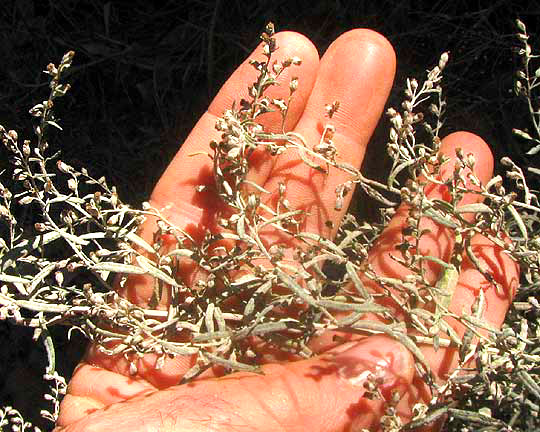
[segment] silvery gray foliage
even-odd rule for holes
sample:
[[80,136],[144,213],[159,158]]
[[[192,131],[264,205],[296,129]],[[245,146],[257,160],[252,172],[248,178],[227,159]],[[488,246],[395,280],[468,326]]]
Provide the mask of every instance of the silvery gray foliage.
[[[529,300],[515,302],[519,311],[538,311],[533,295],[538,292],[539,249],[537,192],[529,189],[522,169],[509,159],[503,161],[509,168],[507,174],[516,184],[516,192],[506,192],[499,175],[483,185],[474,173],[474,156],[458,151],[452,177],[443,181],[439,175],[442,166],[450,162],[438,153],[445,105],[441,83],[449,57],[445,52],[423,80],[408,79],[402,107],[388,109],[391,125],[386,149],[393,163],[385,184],[367,178],[356,168],[341,160],[333,140],[336,129],[331,117],[339,110],[339,101],[329,101],[325,109],[328,120],[318,143],[310,143],[294,131],[268,132],[257,120],[270,110],[280,112],[283,126],[299,80],[291,79],[288,100],[269,98],[266,93],[284,71],[301,63],[296,56],[279,62],[271,57],[276,50],[273,25],[269,24],[262,36],[264,61],[251,60],[259,76],[249,87],[249,98],[233,105],[215,122],[222,139],[209,143],[209,153],[193,156],[211,158],[215,184],[196,188],[201,192],[210,187],[228,208],[219,218],[220,230],[198,241],[147,204],[137,210],[123,203],[114,188],[103,178],[95,179],[83,168],[78,170],[48,151],[48,128],[61,128],[53,113],[54,105],[70,88],[61,80],[75,53],[66,53],[58,67],[49,64],[50,97],[29,111],[36,119],[36,141],[20,140],[16,131],[0,128],[1,139],[13,158],[12,186],[1,185],[0,290],[0,318],[35,330],[33,335],[45,345],[49,363],[44,378],[50,382],[52,409],[42,415],[55,422],[66,383],[55,370],[55,344],[48,330],[54,325],[65,325],[86,335],[104,354],[125,356],[131,360],[130,373],[137,374],[137,359],[148,353],[158,354],[157,369],[168,356],[195,355],[198,359],[183,381],[191,380],[212,365],[221,365],[228,371],[258,371],[258,354],[252,343],[253,337],[283,351],[310,358],[309,340],[327,329],[364,334],[384,333],[404,344],[415,356],[418,371],[432,389],[431,403],[417,405],[412,425],[402,425],[395,409],[398,400],[389,400],[382,425],[386,431],[409,429],[445,415],[458,424],[481,424],[495,431],[515,423],[517,419],[497,419],[471,396],[460,408],[454,403],[457,392],[470,390],[516,402],[516,412],[539,413],[538,354],[528,341],[538,340],[538,325],[514,314],[503,330],[490,328],[483,319],[485,300],[481,290],[471,315],[459,315],[448,311],[464,253],[489,282],[496,282],[471,249],[471,238],[480,231],[521,265]],[[382,203],[381,222],[372,225],[347,214],[334,241],[303,230],[304,211],[292,208],[285,196],[286,186],[281,184],[273,207],[260,198],[272,193],[247,179],[250,156],[261,148],[273,157],[290,150],[321,176],[340,169],[351,177],[336,189],[336,210],[355,186]],[[413,271],[402,279],[379,276],[366,260],[367,254],[401,202],[408,205],[408,217],[394,259]],[[449,262],[416,252],[424,232],[418,227],[425,217],[449,229],[457,245]],[[458,347],[461,363],[445,384],[437,383],[419,346]],[[114,292],[115,284],[124,285],[131,275],[147,275],[153,280],[154,294],[148,305],[136,305]],[[184,283],[177,267],[181,260],[192,260],[204,274],[192,288]],[[156,233],[151,241],[138,236],[138,227],[149,217],[156,219]],[[428,199],[425,190],[432,184],[448,188],[451,200]],[[0,420],[26,430],[22,418],[11,408],[5,407]],[[425,279],[425,265],[437,263],[442,271],[436,285]],[[381,305],[380,298],[391,299],[400,307],[407,320],[398,320],[390,307]],[[500,367],[515,371],[519,388],[499,378]],[[458,205],[465,192],[481,195],[484,203]],[[450,316],[468,328],[460,338],[446,320]],[[282,242],[269,245],[264,238],[269,229],[280,234]],[[368,396],[381,398],[376,379],[369,381]],[[25,213],[37,215],[32,227],[18,222]],[[234,242],[231,249],[212,247],[223,239]],[[537,84],[525,73],[529,97]],[[287,247],[294,247],[293,262],[284,254]],[[380,321],[364,320],[367,313],[378,315]],[[174,247],[165,247],[164,238],[174,238]],[[471,223],[461,216],[466,212],[476,215]],[[481,375],[470,374],[473,359]],[[161,307],[164,296],[171,299],[166,308]],[[524,47],[524,54],[532,58],[531,50]],[[436,304],[432,312],[422,306]]]

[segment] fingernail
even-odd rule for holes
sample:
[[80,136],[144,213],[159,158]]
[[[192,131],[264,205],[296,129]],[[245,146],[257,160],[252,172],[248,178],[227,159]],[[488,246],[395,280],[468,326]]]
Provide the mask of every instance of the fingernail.
[[345,344],[337,349],[334,359],[340,377],[352,385],[361,388],[366,389],[368,381],[376,383],[378,389],[386,399],[390,397],[393,391],[404,392],[412,382],[414,375],[414,360],[411,353],[402,345],[388,337],[376,335],[368,337],[362,341]]

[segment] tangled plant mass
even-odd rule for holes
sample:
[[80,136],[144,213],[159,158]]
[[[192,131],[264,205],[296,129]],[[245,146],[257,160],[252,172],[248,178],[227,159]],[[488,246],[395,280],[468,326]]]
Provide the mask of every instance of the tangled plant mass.
[[[209,154],[192,156],[212,158],[214,184],[197,186],[199,192],[212,189],[225,204],[219,219],[220,228],[198,239],[168,221],[159,211],[146,203],[141,210],[128,207],[104,178],[95,179],[84,169],[78,170],[48,152],[48,129],[60,128],[52,112],[57,100],[70,89],[61,80],[75,53],[66,53],[59,66],[48,65],[51,92],[48,99],[29,111],[36,119],[36,143],[20,140],[16,132],[0,127],[2,141],[12,156],[14,182],[9,188],[0,184],[2,224],[0,242],[0,319],[34,329],[34,337],[46,346],[49,364],[44,378],[51,382],[52,411],[43,414],[54,423],[66,382],[55,370],[55,345],[48,329],[61,324],[83,333],[106,355],[123,355],[131,361],[131,374],[137,374],[136,359],[147,353],[158,354],[157,369],[168,356],[197,355],[197,360],[182,381],[191,380],[215,364],[229,371],[258,371],[256,340],[275,349],[305,357],[313,356],[308,341],[325,330],[367,334],[383,333],[403,343],[415,357],[417,368],[434,395],[428,405],[417,404],[412,424],[402,426],[389,399],[384,426],[387,430],[411,429],[446,415],[457,426],[481,424],[496,430],[518,421],[519,413],[538,415],[540,389],[535,377],[539,372],[538,334],[537,303],[540,242],[538,216],[540,209],[537,192],[528,187],[524,171],[509,158],[503,158],[508,178],[515,182],[515,191],[507,192],[500,175],[483,184],[475,174],[475,157],[458,150],[450,176],[443,180],[441,173],[449,160],[439,154],[440,134],[445,107],[440,80],[449,56],[445,52],[423,81],[408,79],[401,109],[388,109],[391,126],[386,149],[393,163],[385,184],[364,177],[359,170],[342,160],[333,142],[335,130],[332,120],[340,101],[327,101],[327,121],[318,143],[308,143],[302,135],[284,130],[288,107],[299,84],[295,77],[289,83],[289,99],[273,99],[265,95],[284,71],[302,63],[296,56],[277,63],[272,56],[277,48],[271,23],[262,35],[264,61],[250,61],[259,76],[249,87],[249,99],[236,102],[215,124],[222,138],[209,144]],[[253,153],[262,149],[272,156],[294,151],[318,175],[325,176],[334,170],[346,171],[350,179],[337,188],[335,209],[342,209],[345,196],[356,186],[381,204],[381,220],[377,224],[358,220],[350,214],[343,219],[335,241],[303,230],[304,210],[292,208],[285,197],[286,184],[280,184],[275,205],[261,198],[271,193],[246,178]],[[486,301],[480,288],[472,314],[457,315],[448,310],[464,253],[490,283],[498,283],[473,252],[470,239],[480,232],[521,265],[524,281],[504,329],[493,329],[482,319]],[[413,272],[402,279],[379,276],[366,260],[367,254],[401,202],[408,205],[408,218],[393,258]],[[451,230],[456,245],[449,262],[420,254],[419,241],[426,233],[419,225],[426,217]],[[444,385],[437,382],[419,347],[425,343],[437,348],[453,346],[459,350],[459,366]],[[154,295],[144,308],[115,293],[113,281],[123,286],[131,275],[148,275],[154,280]],[[516,87],[532,103],[538,77],[528,72],[533,57],[522,22],[519,39],[523,41],[524,69]],[[496,395],[511,405],[515,415],[509,419],[496,419],[485,405]],[[194,262],[204,276],[188,287],[179,275],[179,262]],[[282,132],[268,132],[257,119],[270,111],[281,113]],[[153,244],[138,235],[139,225],[149,217],[157,219]],[[0,425],[15,424],[30,428],[12,407],[2,409]],[[426,264],[437,263],[442,271],[436,285],[426,279]],[[434,186],[447,188],[448,200],[429,199],[425,191]],[[30,229],[17,221],[26,212],[41,215]],[[459,205],[466,192],[481,195],[483,203]],[[461,338],[446,319],[455,319],[468,329]],[[269,244],[265,237],[269,229],[280,234],[280,241]],[[382,397],[374,380],[368,392],[373,398]],[[460,392],[470,396],[458,407],[453,397]],[[539,133],[537,107],[530,105],[535,128]],[[528,141],[540,142],[524,131],[517,132]],[[234,244],[230,249],[215,245],[225,240]],[[366,280],[380,288],[376,291],[366,288]],[[471,373],[471,360],[476,360],[477,373]],[[500,377],[501,368],[516,374]],[[293,244],[295,251],[290,256],[284,250]],[[166,308],[161,307],[165,296],[169,300]],[[365,320],[366,313],[379,319]]]

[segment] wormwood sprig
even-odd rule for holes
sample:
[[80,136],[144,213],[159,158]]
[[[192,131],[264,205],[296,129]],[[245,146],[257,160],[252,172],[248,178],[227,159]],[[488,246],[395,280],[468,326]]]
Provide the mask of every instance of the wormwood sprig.
[[[513,129],[513,133],[535,145],[526,153],[529,155],[537,154],[540,150],[540,114],[538,100],[536,96],[538,86],[540,86],[540,64],[538,64],[539,55],[533,52],[531,46],[528,42],[529,38],[525,25],[522,21],[517,20],[517,27],[518,31],[517,38],[520,45],[518,52],[519,59],[521,60],[521,67],[517,70],[516,77],[514,84],[514,91],[516,95],[521,96],[527,105],[530,117],[531,131],[527,132],[519,129]],[[532,172],[539,173],[537,169],[530,167]]]
[[[501,331],[491,333],[489,340],[478,348],[476,369],[464,369],[461,378],[457,375],[451,380],[454,391],[462,393],[462,401],[457,408],[448,409],[449,426],[452,430],[513,431],[535,430],[539,428],[540,392],[537,384],[540,380],[540,331],[538,294],[539,290],[540,235],[538,193],[527,185],[527,174],[538,175],[538,169],[529,166],[525,172],[511,158],[505,157],[500,161],[508,168],[506,176],[515,183],[515,191],[507,193],[502,185],[502,176],[496,176],[487,183],[484,194],[488,205],[493,202],[502,204],[492,226],[501,223],[506,214],[506,231],[513,242],[506,245],[506,251],[519,262],[522,276],[521,284]],[[538,152],[538,72],[533,65],[538,57],[529,43],[529,37],[524,23],[518,20],[516,26],[518,31],[517,39],[520,46],[517,52],[521,60],[521,66],[517,71],[514,89],[517,95],[522,97],[529,111],[530,127],[528,132],[514,129],[515,134],[533,146],[527,153],[531,155]]]
[[16,409],[10,406],[0,407],[0,426],[1,430],[4,430],[4,427],[10,427],[10,430],[16,432],[40,432],[39,428],[34,426],[29,422],[25,421],[23,417],[20,412]]
[[[510,318],[520,311],[535,314],[539,307],[533,296],[539,289],[538,193],[528,187],[523,170],[509,159],[503,160],[518,192],[506,192],[499,175],[483,185],[475,174],[475,157],[458,149],[453,167],[439,152],[445,104],[441,84],[448,57],[445,52],[423,80],[408,79],[402,108],[387,110],[392,124],[386,149],[393,162],[386,183],[369,180],[355,167],[342,160],[334,141],[333,115],[339,110],[340,101],[329,101],[324,109],[328,119],[318,142],[312,143],[297,133],[285,130],[288,107],[299,84],[297,78],[290,79],[287,99],[269,98],[267,90],[278,83],[283,72],[300,64],[301,58],[273,59],[278,48],[271,23],[262,35],[262,59],[250,61],[258,76],[248,88],[248,96],[225,111],[215,124],[221,139],[210,142],[207,156],[212,161],[214,184],[196,187],[200,193],[211,191],[226,205],[218,218],[220,228],[196,240],[148,204],[135,210],[122,202],[113,186],[48,154],[47,130],[59,126],[53,112],[54,101],[70,90],[62,75],[72,62],[73,53],[66,54],[58,67],[48,65],[52,88],[48,99],[30,110],[36,121],[36,145],[27,140],[21,143],[16,132],[0,128],[1,140],[12,155],[14,186],[0,186],[2,227],[0,241],[0,318],[35,329],[35,337],[44,343],[49,361],[45,377],[51,384],[52,410],[42,414],[55,422],[65,383],[56,371],[54,342],[49,333],[51,325],[66,325],[85,334],[103,353],[127,357],[132,375],[138,373],[138,360],[147,353],[157,354],[156,369],[170,356],[193,355],[197,360],[182,381],[189,381],[214,364],[223,366],[226,371],[259,371],[258,343],[305,358],[313,355],[308,341],[328,329],[357,334],[386,334],[404,344],[414,354],[418,369],[434,395],[429,404],[416,405],[414,422],[404,426],[396,414],[397,400],[389,400],[382,426],[387,431],[410,429],[448,415],[452,424],[515,425],[522,411],[509,420],[500,418],[470,397],[463,406],[456,406],[455,395],[462,391],[489,392],[493,400],[502,395],[517,409],[537,414],[539,402],[537,384],[538,353],[533,341],[538,339],[538,326],[520,318],[500,330],[492,328],[484,318],[486,299],[481,288],[471,313],[449,311],[464,255],[494,285],[496,280],[472,249],[471,239],[480,233],[521,264],[527,284]],[[273,157],[292,151],[318,175],[326,176],[340,169],[351,177],[336,189],[336,210],[343,206],[345,196],[357,185],[385,208],[380,224],[367,224],[348,214],[339,226],[335,241],[305,230],[305,212],[292,206],[286,197],[287,187],[283,182],[276,191],[269,191],[247,179],[251,159],[257,151]],[[408,214],[393,259],[411,271],[402,277],[382,277],[367,261],[368,252],[401,203]],[[459,367],[444,384],[437,382],[420,347],[455,347],[459,352]],[[427,235],[426,220],[446,228],[456,246],[448,262],[421,254],[420,241]],[[113,277],[122,287],[131,275],[148,275],[154,283],[154,295],[148,305],[136,305],[114,292]],[[179,262],[191,261],[201,272],[194,286],[187,286],[179,273]],[[271,111],[281,113],[281,131],[272,133],[262,126],[260,118]],[[138,227],[149,216],[158,221],[152,241],[139,237]],[[16,215],[25,211],[37,214],[34,226],[20,226]],[[500,378],[500,370],[515,371],[519,388]],[[435,187],[445,191],[448,200],[428,198],[427,189]],[[461,205],[461,199],[469,193],[478,195],[484,203]],[[376,377],[369,382],[368,394],[381,398]],[[464,336],[458,335],[447,318],[459,321],[466,329]],[[436,282],[427,277],[428,267],[440,271]],[[167,309],[160,308],[166,290],[170,292]],[[269,240],[268,232],[277,233],[278,240]],[[164,238],[174,239],[173,246],[165,245]],[[364,320],[368,312],[378,320]],[[18,417],[6,408],[2,414]]]

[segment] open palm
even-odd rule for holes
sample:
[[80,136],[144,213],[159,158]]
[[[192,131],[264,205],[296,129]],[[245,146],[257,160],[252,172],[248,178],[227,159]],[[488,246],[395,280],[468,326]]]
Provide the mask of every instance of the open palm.
[[[264,376],[242,372],[220,377],[216,371],[210,371],[188,384],[177,384],[195,360],[192,356],[169,359],[159,371],[154,368],[156,357],[149,355],[139,360],[135,377],[130,375],[128,362],[122,357],[106,357],[92,347],[76,370],[62,404],[58,426],[68,431],[295,431],[332,432],[379,428],[385,404],[364,397],[367,372],[375,372],[381,377],[383,394],[388,398],[394,390],[401,396],[397,409],[404,422],[411,418],[412,406],[419,401],[429,401],[429,390],[415,371],[413,357],[406,348],[386,336],[350,337],[338,344],[330,332],[312,341],[311,347],[319,356],[306,360],[288,361],[269,352],[262,357]],[[288,84],[293,74],[299,77],[299,86],[291,105],[284,128],[301,133],[309,143],[318,143],[325,123],[323,106],[335,100],[340,100],[340,108],[333,119],[336,129],[335,143],[341,159],[360,168],[368,141],[382,112],[393,81],[395,66],[394,50],[383,37],[369,30],[353,30],[339,37],[320,60],[312,43],[300,34],[286,32],[277,34],[278,58],[301,57],[302,65],[283,74],[279,81]],[[156,186],[150,200],[171,222],[196,236],[216,226],[216,216],[224,205],[210,192],[198,193],[194,186],[213,182],[211,161],[203,157],[193,158],[190,154],[207,151],[209,141],[220,137],[214,126],[216,120],[234,101],[247,96],[246,83],[252,82],[256,72],[246,61],[236,70],[199,121]],[[276,191],[281,181],[287,184],[287,199],[292,207],[308,211],[303,229],[333,239],[352,194],[348,195],[342,211],[334,208],[336,187],[347,180],[347,174],[334,170],[327,176],[317,176],[290,151],[273,159],[262,152],[252,157],[248,179],[270,191]],[[500,326],[517,284],[518,267],[493,244],[479,235],[473,239],[473,249],[503,289],[502,295],[465,258],[450,308],[457,313],[470,310],[480,286],[486,294],[486,318],[493,326]],[[368,256],[375,272],[390,277],[403,277],[411,272],[390,258],[408,214],[403,205]],[[477,176],[484,182],[491,178],[493,162],[488,146],[477,136],[463,132],[452,134],[443,141],[441,152],[453,158],[457,147],[476,156]],[[448,261],[453,249],[453,237],[445,228],[425,219],[423,227],[431,230],[431,235],[422,237],[421,252]],[[438,379],[442,380],[458,365],[455,348],[434,349],[427,345],[422,349]],[[146,277],[132,278],[121,293],[137,304],[146,304],[152,295],[152,285]],[[278,132],[281,127],[280,113],[269,113],[261,117],[265,128]],[[287,99],[288,85],[271,88],[271,97]],[[148,220],[142,228],[141,235],[151,240],[155,221]],[[198,277],[197,269],[185,268],[184,279],[190,284]],[[428,267],[427,279],[437,280],[441,268],[434,264]],[[445,198],[443,187],[433,187],[429,197]],[[478,195],[464,196],[463,203],[478,201]],[[459,335],[465,329],[457,322],[450,322]],[[365,285],[374,292],[379,288],[366,279]],[[325,226],[325,220],[333,220],[333,227]]]

